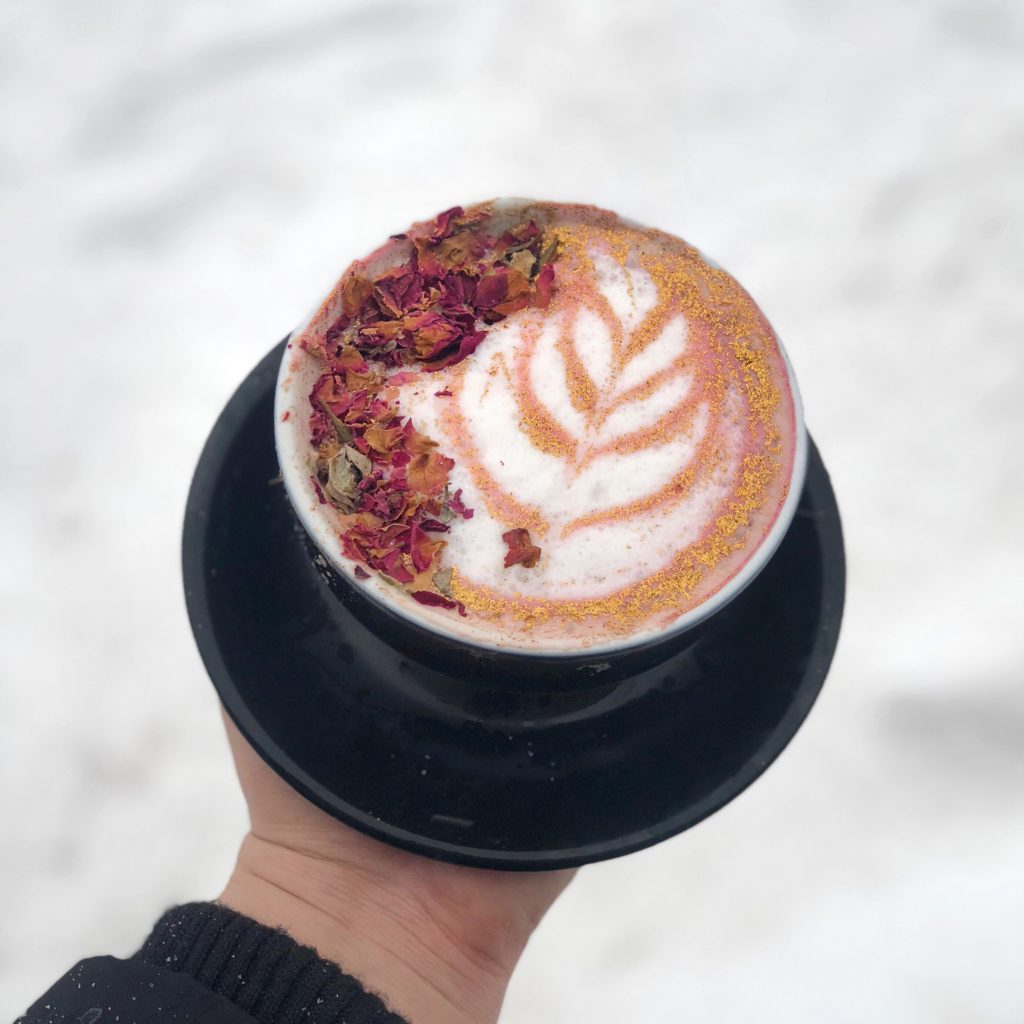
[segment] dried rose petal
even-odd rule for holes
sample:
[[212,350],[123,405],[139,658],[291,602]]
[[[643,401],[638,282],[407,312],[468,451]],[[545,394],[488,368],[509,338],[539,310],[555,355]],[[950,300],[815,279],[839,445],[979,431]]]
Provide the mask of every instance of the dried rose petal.
[[428,452],[437,447],[437,442],[416,430],[409,419],[403,428],[402,446],[407,453],[418,454]]
[[458,488],[451,497],[449,503],[452,510],[460,515],[465,519],[473,518],[474,510],[466,507],[463,502],[461,497],[462,493],[462,489]]
[[416,271],[404,266],[397,266],[386,271],[375,280],[373,287],[373,296],[382,311],[390,312],[396,318],[412,307],[419,297],[422,290],[422,276]]
[[347,277],[341,289],[342,307],[344,314],[349,317],[354,317],[359,311],[361,307],[372,291],[372,286],[369,280],[355,269]]
[[434,220],[426,240],[436,244],[451,233],[453,221],[463,216],[464,211],[461,206],[455,206],[439,214]]
[[400,583],[408,583],[413,581],[414,576],[405,565],[402,559],[402,552],[395,550],[385,556],[375,559],[373,564],[387,575]]
[[423,572],[431,566],[435,555],[444,545],[444,541],[430,539],[424,530],[414,522],[408,534],[405,546],[407,553],[411,556],[414,568],[419,572]]
[[459,326],[451,320],[438,313],[429,312],[407,316],[404,320],[405,327],[413,337],[413,349],[421,360],[429,360],[435,358],[460,339],[462,332]]
[[439,359],[429,363],[423,362],[424,368],[430,371],[436,371],[457,363],[471,355],[483,340],[486,335],[482,330],[464,336],[461,340],[457,349],[453,349]]
[[420,523],[421,529],[433,532],[449,532],[450,528],[447,524],[441,522],[435,519],[425,519]]
[[410,487],[428,496],[441,494],[447,482],[448,474],[455,464],[451,458],[432,452],[426,452],[414,456],[407,468],[407,479]]
[[417,380],[419,376],[416,372],[400,371],[389,376],[385,382],[390,386],[398,387],[403,384]]
[[448,609],[458,609],[460,615],[466,616],[466,611],[464,606],[461,602],[447,598],[431,591],[414,591],[410,595],[421,604]]
[[534,285],[535,289],[534,304],[537,308],[546,309],[550,302],[553,290],[555,270],[553,263],[548,263],[542,268],[535,281]]
[[518,249],[525,248],[541,238],[542,234],[535,222],[532,220],[507,231],[498,239],[496,244],[498,249]]
[[499,268],[489,275],[481,279],[476,290],[475,305],[482,310],[490,309],[505,299],[507,293],[509,272],[507,268]]
[[501,536],[509,548],[504,560],[504,566],[508,568],[516,564],[522,564],[526,569],[536,566],[541,554],[541,548],[533,544],[528,529],[520,528],[508,531]]
[[379,453],[384,454],[391,452],[401,436],[401,428],[383,428],[378,426],[368,427],[363,436],[370,448]]

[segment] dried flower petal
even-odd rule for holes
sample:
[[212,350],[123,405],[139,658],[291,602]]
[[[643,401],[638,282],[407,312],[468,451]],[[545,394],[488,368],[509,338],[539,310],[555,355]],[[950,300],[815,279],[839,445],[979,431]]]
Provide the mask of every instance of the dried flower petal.
[[474,510],[466,507],[462,501],[461,497],[463,489],[459,488],[454,493],[450,499],[449,503],[452,510],[466,519],[472,518],[474,514]]
[[498,249],[517,250],[531,246],[540,239],[542,234],[535,222],[531,220],[505,232],[496,242]]
[[405,328],[412,334],[414,351],[420,359],[427,360],[437,357],[458,340],[462,332],[454,322],[438,313],[429,312],[407,316],[404,320]]
[[479,331],[464,336],[461,340],[457,349],[452,349],[445,355],[434,361],[423,363],[424,368],[431,371],[436,371],[457,363],[473,353],[486,336],[484,331]]
[[445,608],[446,609],[458,609],[460,615],[465,616],[466,612],[464,605],[460,602],[429,591],[413,591],[411,594],[412,598],[425,605]]
[[414,575],[405,565],[400,551],[394,550],[385,556],[374,560],[372,564],[399,583],[409,583],[414,579]]
[[426,239],[435,244],[449,235],[453,231],[452,222],[462,217],[464,212],[462,206],[455,206],[439,214],[433,221]]
[[553,290],[555,270],[553,263],[548,263],[542,268],[535,281],[534,305],[541,309],[546,309],[550,302]]
[[369,297],[372,290],[372,286],[369,280],[354,268],[352,269],[342,285],[341,293],[343,313],[350,318],[356,316],[365,300]]
[[389,453],[395,446],[401,436],[401,428],[385,428],[378,426],[371,426],[362,434],[370,448],[382,454]]
[[444,541],[430,539],[424,530],[414,522],[410,529],[406,542],[406,549],[411,557],[414,567],[419,573],[427,570],[431,565],[435,555],[444,545]]
[[432,452],[425,452],[414,456],[407,468],[407,479],[410,487],[428,496],[440,494],[443,490],[447,481],[448,474],[455,464],[451,458]]
[[401,371],[390,375],[387,379],[387,385],[397,387],[403,384],[419,379],[419,374],[407,371]]
[[431,451],[437,447],[437,442],[428,436],[418,432],[413,428],[410,419],[403,429],[403,435],[402,445],[405,451],[411,454],[419,454]]
[[533,544],[528,529],[519,528],[508,531],[501,536],[508,548],[503,565],[507,568],[519,563],[528,569],[536,566],[541,554],[541,548]]

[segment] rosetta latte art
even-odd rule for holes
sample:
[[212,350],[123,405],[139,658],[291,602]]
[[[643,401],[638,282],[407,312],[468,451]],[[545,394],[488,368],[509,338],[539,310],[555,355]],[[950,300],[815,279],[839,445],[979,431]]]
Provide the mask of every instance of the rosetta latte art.
[[[637,352],[629,350],[637,325],[660,316],[652,278],[642,271],[624,271],[608,260],[597,262],[605,278],[628,278],[629,303],[616,309],[610,298],[626,290],[605,288],[596,292],[605,302],[604,317],[591,306],[564,309],[543,323],[511,323],[465,371],[456,396],[458,423],[448,428],[491,513],[502,521],[526,524],[543,545],[544,563],[540,572],[517,574],[514,586],[519,595],[540,597],[591,598],[641,579],[643,564],[664,564],[678,550],[697,540],[711,510],[728,494],[738,472],[739,454],[731,451],[715,469],[695,466],[716,430],[710,400],[685,359],[697,346],[681,313],[667,318],[651,342]],[[493,586],[500,585],[498,573],[474,575]],[[474,543],[472,528],[459,538],[469,551]],[[738,404],[740,398],[731,392],[729,404]]]

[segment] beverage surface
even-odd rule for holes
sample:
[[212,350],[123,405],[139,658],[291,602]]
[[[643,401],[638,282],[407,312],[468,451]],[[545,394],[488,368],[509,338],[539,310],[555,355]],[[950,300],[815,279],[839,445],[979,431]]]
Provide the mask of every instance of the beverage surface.
[[627,646],[672,629],[713,604],[734,579],[749,574],[785,525],[800,438],[791,377],[774,333],[751,298],[736,281],[682,240],[591,207],[498,200],[424,221],[349,268],[314,317],[289,342],[278,395],[278,446],[290,498],[326,557],[379,600],[426,626],[477,643],[529,651],[566,652]]

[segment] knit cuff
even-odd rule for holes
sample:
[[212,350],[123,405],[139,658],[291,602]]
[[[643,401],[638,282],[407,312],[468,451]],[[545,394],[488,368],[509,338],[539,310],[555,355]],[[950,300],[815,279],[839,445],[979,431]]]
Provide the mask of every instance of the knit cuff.
[[299,945],[282,930],[266,927],[230,909],[211,903],[191,903],[174,908],[165,913],[134,958],[165,970],[186,974],[249,1013],[260,1024],[406,1024],[405,1020],[388,1010],[380,998],[367,992],[356,979],[344,973],[335,963],[321,959],[312,948]]

